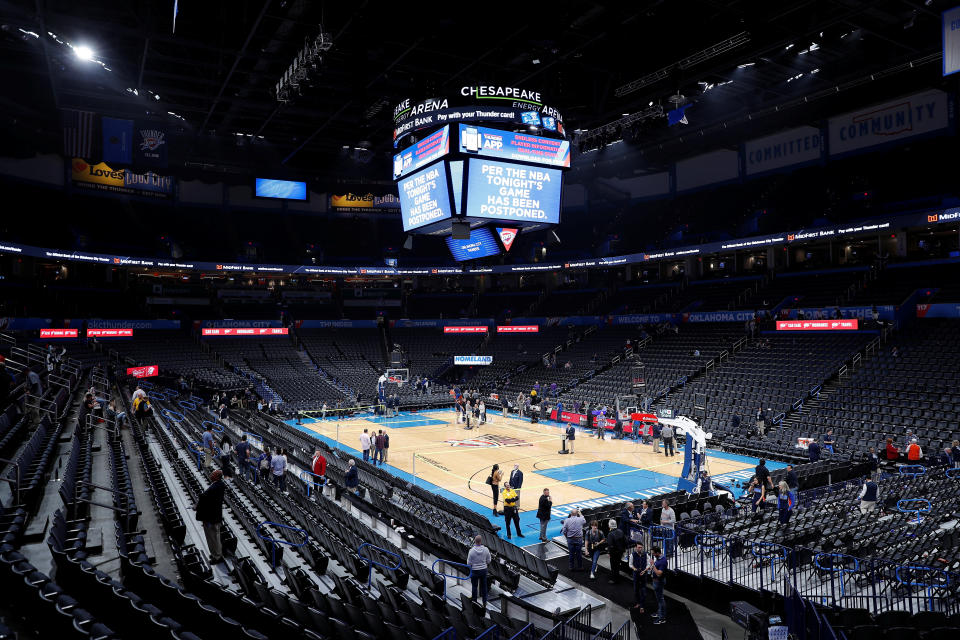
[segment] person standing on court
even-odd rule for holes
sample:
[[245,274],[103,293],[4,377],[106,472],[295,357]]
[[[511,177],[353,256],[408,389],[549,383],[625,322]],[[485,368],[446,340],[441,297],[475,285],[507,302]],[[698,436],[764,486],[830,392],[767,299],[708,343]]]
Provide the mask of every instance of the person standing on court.
[[388,461],[389,443],[389,435],[387,431],[384,431],[383,438],[384,436],[384,441],[382,453],[382,462],[385,463]]
[[659,442],[661,435],[661,427],[659,422],[653,422],[651,430],[652,438],[652,442],[653,452],[658,455],[659,452]]
[[363,460],[368,462],[371,445],[371,439],[367,429],[364,429],[360,436],[360,440]]
[[519,465],[515,464],[509,478],[509,484],[517,494],[518,500],[523,481],[523,472],[519,469]]
[[660,434],[664,444],[664,453],[665,457],[671,457],[675,455],[674,448],[674,434],[672,426],[666,423],[661,430],[661,434]]
[[213,565],[223,561],[220,534],[220,529],[222,522],[222,511],[225,488],[222,471],[218,469],[211,474],[211,483],[205,491],[199,496],[196,508],[196,517],[202,524],[210,555],[209,564]]
[[487,482],[491,487],[493,500],[493,515],[497,516],[501,514],[497,511],[497,507],[499,500],[499,486],[503,476],[503,473],[500,469],[498,464],[494,464],[490,474],[488,477]]
[[373,461],[374,465],[382,465],[383,449],[384,440],[383,437],[383,431],[382,429],[373,437],[374,451]]
[[467,564],[470,568],[471,572],[471,601],[477,602],[478,593],[482,600],[482,604],[485,609],[487,602],[487,570],[488,566],[491,561],[491,554],[488,548],[483,545],[482,537],[478,535],[474,539],[473,545],[469,551],[467,557]]
[[202,445],[204,453],[204,457],[203,464],[204,468],[208,470],[212,468],[213,464],[214,448],[214,440],[211,425],[208,423],[205,428],[202,438]]
[[548,525],[551,517],[552,505],[552,499],[548,488],[544,488],[542,494],[539,499],[538,508],[536,516],[540,523],[540,534],[539,538],[541,542],[547,542],[546,531]]
[[583,532],[585,524],[585,520],[580,514],[579,509],[573,509],[568,517],[563,521],[561,533],[566,538],[569,556],[568,559],[570,571],[582,571]]
[[511,523],[513,523],[518,537],[522,538],[524,537],[520,530],[520,526],[518,504],[518,495],[509,482],[504,483],[504,489],[502,495],[504,506],[503,512],[505,520],[507,539],[511,539]]
[[574,425],[569,425],[566,431],[567,440],[570,454],[574,454],[574,447],[576,432]]

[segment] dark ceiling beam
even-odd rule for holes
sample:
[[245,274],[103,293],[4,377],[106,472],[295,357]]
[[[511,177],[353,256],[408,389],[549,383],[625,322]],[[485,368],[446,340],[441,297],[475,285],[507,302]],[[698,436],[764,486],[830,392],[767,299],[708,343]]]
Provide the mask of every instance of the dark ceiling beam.
[[55,108],[59,108],[59,98],[58,91],[52,65],[51,55],[49,50],[50,46],[49,41],[46,35],[47,31],[43,8],[43,0],[35,0],[36,15],[35,19],[39,26],[40,32],[40,38],[44,54],[44,58],[45,62]]
[[265,0],[263,5],[246,38],[243,45],[237,54],[231,67],[220,88],[216,97],[212,103],[208,112],[199,129],[201,131],[205,130],[211,117],[235,71],[243,56],[246,51],[271,3],[271,0]]
[[143,88],[143,81],[144,71],[148,55],[150,37],[144,38],[144,44],[143,51],[141,57],[140,68],[138,76],[137,88],[140,90]]

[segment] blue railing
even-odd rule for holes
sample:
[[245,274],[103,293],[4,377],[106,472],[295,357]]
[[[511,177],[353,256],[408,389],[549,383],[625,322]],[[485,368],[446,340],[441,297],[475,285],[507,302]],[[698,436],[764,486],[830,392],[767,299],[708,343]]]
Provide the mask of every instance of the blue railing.
[[[458,581],[465,580],[472,578],[472,568],[465,564],[464,564],[442,559],[437,559],[431,567],[431,571],[435,574],[444,578],[443,585],[443,596],[446,600],[446,578],[454,579]],[[462,576],[458,574],[448,574],[441,571],[437,571],[436,566],[440,563],[459,567],[467,570],[467,576]]]
[[945,469],[945,474],[947,478],[954,479],[960,479],[960,467],[956,467],[950,468]]
[[903,513],[913,514],[914,518],[911,522],[917,524],[921,523],[923,520],[922,514],[926,514],[932,512],[932,506],[929,500],[924,498],[908,498],[897,501],[897,510]]
[[[311,497],[312,488],[317,486],[322,487],[326,485],[327,481],[326,477],[318,475],[306,470],[301,470],[298,477],[306,484],[307,494],[307,498]],[[321,482],[309,479],[312,477],[315,478],[322,478]]]
[[[203,457],[204,455],[202,442],[192,441],[188,443],[188,450],[196,455],[197,459],[198,468],[202,469],[203,465]],[[215,455],[220,456],[222,452],[218,447],[214,446]]]
[[718,534],[704,533],[695,535],[695,545],[700,548],[703,554],[709,553],[711,559],[712,569],[717,569],[717,554],[726,547],[726,541],[724,537]]
[[[275,572],[276,568],[276,551],[279,545],[284,545],[296,548],[304,546],[309,541],[309,534],[303,529],[269,521],[266,521],[259,524],[256,531],[259,538],[271,542],[271,565]],[[262,528],[267,525],[282,529],[297,532],[303,536],[303,540],[299,543],[295,543],[265,535],[261,532]]]
[[904,465],[899,468],[899,474],[907,476],[913,478],[925,475],[927,469],[922,465]]
[[204,428],[208,425],[210,425],[212,431],[218,433],[224,433],[223,425],[210,421],[205,420],[201,424]]
[[242,430],[241,435],[245,435],[248,436],[248,440],[253,440],[258,442],[262,444],[263,440],[262,436],[259,435],[253,432],[243,431]]
[[197,410],[197,404],[191,401],[187,400],[178,400],[178,405],[183,408],[193,410]]
[[186,422],[186,417],[179,413],[179,412],[167,409],[161,409],[160,412],[163,416],[174,422]]
[[510,640],[534,640],[536,636],[536,629],[532,623],[528,624],[519,630]]
[[770,542],[755,541],[751,544],[750,553],[760,562],[767,560],[770,564],[770,577],[771,585],[776,579],[776,562],[780,561],[786,564],[788,556],[788,549],[782,545]]
[[824,572],[839,573],[840,583],[839,585],[840,589],[841,601],[845,596],[845,574],[848,573],[854,574],[860,572],[860,563],[857,557],[839,553],[818,553],[813,559],[815,567]]
[[500,629],[499,625],[495,624],[476,636],[475,640],[499,640],[500,634]]
[[[377,546],[370,543],[363,543],[358,547],[357,552],[361,560],[367,561],[368,567],[368,575],[367,588],[369,589],[372,583],[373,567],[376,566],[386,570],[393,571],[400,569],[402,565],[402,556]],[[396,559],[396,565],[386,565],[379,562],[371,557],[364,556],[361,552],[365,547],[369,547],[379,552]]]
[[456,632],[455,628],[451,626],[443,631],[439,634],[432,639],[434,640],[456,640]]

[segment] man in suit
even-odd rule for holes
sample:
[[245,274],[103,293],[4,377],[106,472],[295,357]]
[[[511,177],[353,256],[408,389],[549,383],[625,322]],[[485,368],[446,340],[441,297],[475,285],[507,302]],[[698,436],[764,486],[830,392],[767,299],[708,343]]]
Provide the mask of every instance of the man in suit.
[[552,503],[552,499],[548,488],[544,488],[542,494],[539,499],[538,508],[536,516],[540,524],[540,534],[539,538],[541,542],[547,542],[546,531],[548,525],[551,517]]
[[509,478],[509,483],[516,493],[519,500],[519,498],[523,480],[523,472],[519,469],[519,465],[515,464]]
[[211,565],[223,562],[220,534],[225,487],[223,480],[223,472],[218,468],[211,473],[211,483],[205,491],[200,495],[196,507],[196,519],[202,523],[210,554],[209,561]]

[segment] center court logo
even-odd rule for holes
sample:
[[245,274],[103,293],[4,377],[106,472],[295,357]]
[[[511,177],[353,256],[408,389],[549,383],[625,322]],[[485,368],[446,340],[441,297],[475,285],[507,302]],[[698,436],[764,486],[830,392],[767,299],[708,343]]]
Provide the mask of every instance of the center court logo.
[[471,438],[459,440],[446,440],[445,442],[454,447],[490,448],[512,446],[532,446],[532,444],[518,438],[493,434],[486,434]]

